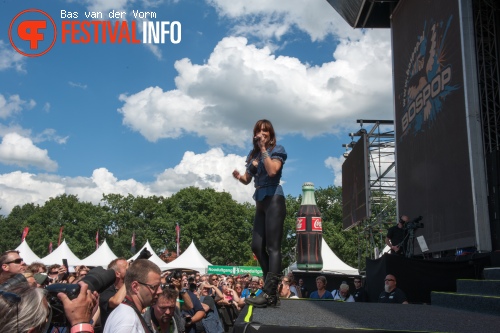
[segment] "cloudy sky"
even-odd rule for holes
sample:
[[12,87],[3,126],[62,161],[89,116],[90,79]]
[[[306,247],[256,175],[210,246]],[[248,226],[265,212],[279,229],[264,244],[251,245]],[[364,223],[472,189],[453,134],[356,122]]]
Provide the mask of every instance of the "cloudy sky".
[[[231,177],[234,168],[243,171],[245,158],[251,146],[252,129],[257,119],[266,118],[273,122],[278,138],[288,153],[282,180],[286,194],[300,195],[302,182],[311,181],[318,187],[341,184],[342,144],[350,141],[347,133],[360,129],[355,119],[393,119],[390,30],[353,30],[325,0],[254,1],[238,0],[59,0],[47,1],[5,0],[0,15],[0,213],[8,214],[14,206],[32,202],[42,205],[48,199],[65,193],[77,195],[83,201],[99,202],[103,193],[168,196],[189,185],[229,192],[238,202],[251,201],[252,185],[244,186]],[[71,38],[84,38],[79,23],[92,20],[84,15],[93,11],[104,14],[100,20],[135,28],[136,37],[142,41],[142,23],[169,22],[169,34],[163,44],[121,43],[103,42],[100,34],[92,35],[89,43],[73,43]],[[53,19],[57,32],[56,42],[48,52],[39,57],[26,57],[17,52],[9,40],[10,30],[14,44],[21,52],[30,53],[29,42],[16,35],[16,27],[24,20],[35,20],[40,13],[18,14],[31,7],[41,10]],[[125,12],[121,20],[109,19],[109,12]],[[38,47],[48,49],[50,32]],[[155,14],[142,17],[133,17],[140,12]]]

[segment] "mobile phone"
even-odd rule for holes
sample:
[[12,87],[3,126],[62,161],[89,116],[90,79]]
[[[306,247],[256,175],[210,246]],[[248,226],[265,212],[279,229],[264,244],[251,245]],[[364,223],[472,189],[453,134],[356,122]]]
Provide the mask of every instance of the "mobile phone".
[[66,269],[66,272],[69,272],[69,268],[68,264],[67,259],[62,259],[63,265]]

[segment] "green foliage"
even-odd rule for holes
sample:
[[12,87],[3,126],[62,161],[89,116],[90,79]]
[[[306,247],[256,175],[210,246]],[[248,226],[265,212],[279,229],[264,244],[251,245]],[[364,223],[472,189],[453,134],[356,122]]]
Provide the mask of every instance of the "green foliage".
[[[181,230],[180,245],[181,251],[186,249],[193,241],[207,260],[215,265],[257,265],[250,248],[255,207],[249,203],[240,204],[233,200],[230,194],[209,189],[200,189],[190,186],[167,198],[156,196],[147,197],[113,194],[104,195],[99,205],[79,201],[76,195],[63,195],[50,199],[42,206],[27,204],[15,207],[7,217],[0,216],[0,232],[4,233],[0,241],[0,250],[16,248],[19,244],[23,227],[30,227],[27,241],[35,253],[41,257],[48,255],[48,245],[52,241],[54,250],[57,246],[60,228],[64,227],[63,236],[71,250],[80,258],[85,258],[95,250],[95,235],[98,230],[100,243],[105,239],[116,256],[132,257],[131,246],[132,233],[136,233],[136,245],[138,251],[148,240],[157,255],[166,250],[170,252],[176,252],[176,223],[180,225]],[[323,219],[323,235],[327,243],[342,260],[354,267],[358,267],[361,250],[367,248],[368,241],[367,237],[361,236],[359,230],[342,231],[342,207],[340,187],[328,187],[315,190],[315,197]],[[288,195],[286,199],[287,211],[282,242],[283,269],[295,261],[296,236],[295,231],[296,216],[300,208],[301,198]]]

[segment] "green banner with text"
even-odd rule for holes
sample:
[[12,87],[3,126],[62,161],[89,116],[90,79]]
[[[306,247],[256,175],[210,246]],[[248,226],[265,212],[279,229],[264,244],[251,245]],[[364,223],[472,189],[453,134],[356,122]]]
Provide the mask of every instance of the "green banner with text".
[[208,266],[208,274],[214,274],[237,275],[242,275],[249,274],[253,276],[262,276],[263,274],[262,270],[260,267],[256,266]]

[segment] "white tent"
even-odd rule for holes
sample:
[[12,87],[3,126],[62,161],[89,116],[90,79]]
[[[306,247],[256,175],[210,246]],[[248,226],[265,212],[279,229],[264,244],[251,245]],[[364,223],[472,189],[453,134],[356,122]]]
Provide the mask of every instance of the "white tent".
[[51,253],[45,257],[40,260],[43,263],[48,266],[49,265],[57,264],[62,265],[62,260],[66,258],[70,267],[74,266],[81,265],[81,261],[70,249],[64,239],[63,242]]
[[[332,251],[323,238],[322,241],[322,246],[321,251],[323,262],[323,267],[322,272],[326,272],[330,273],[352,275],[358,275],[359,271],[356,269],[351,267],[338,258],[333,251]],[[288,271],[299,271],[296,262],[288,267]]]
[[105,239],[104,241],[96,251],[89,256],[81,260],[81,264],[88,266],[100,266],[107,269],[108,264],[113,260],[118,257],[112,252],[107,243]]
[[167,269],[171,270],[176,269],[189,269],[197,271],[202,274],[206,274],[208,270],[208,266],[211,265],[200,253],[196,247],[193,240],[189,247],[177,258],[171,262],[167,264]]
[[148,259],[158,265],[162,271],[167,270],[166,265],[168,264],[166,263],[156,255],[151,246],[148,240],[145,245],[132,257],[128,260],[136,260],[140,253],[145,247],[146,249],[147,247],[148,251],[153,255]]
[[15,250],[19,251],[21,257],[27,265],[29,265],[34,262],[40,262],[40,258],[33,252],[27,243],[25,239]]

